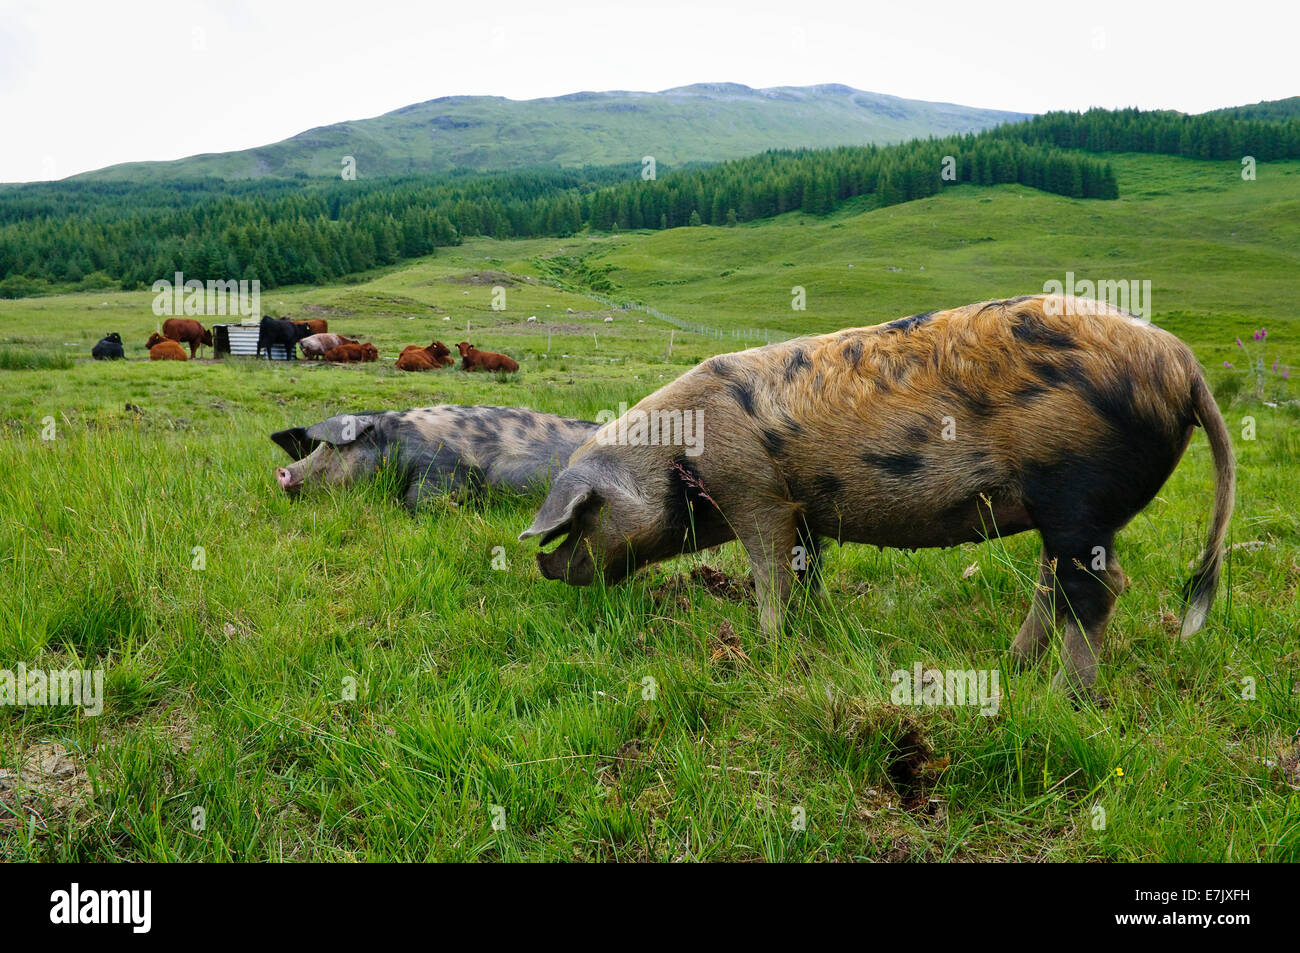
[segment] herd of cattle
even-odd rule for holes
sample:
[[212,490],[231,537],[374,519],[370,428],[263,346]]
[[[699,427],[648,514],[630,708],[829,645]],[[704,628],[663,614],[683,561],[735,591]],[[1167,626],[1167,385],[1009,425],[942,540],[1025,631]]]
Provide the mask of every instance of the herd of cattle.
[[[271,358],[271,348],[279,345],[292,360],[300,350],[304,358],[339,363],[377,362],[380,353],[375,345],[328,331],[327,321],[321,318],[302,321],[264,317],[260,320],[256,355]],[[182,361],[194,359],[200,346],[213,347],[212,332],[195,319],[169,318],[162,323],[161,331],[152,333],[145,344],[150,360],[171,360]],[[435,340],[428,346],[411,345],[404,348],[395,363],[398,369],[406,371],[438,370],[456,363],[447,345]],[[479,350],[464,340],[458,344],[463,369],[512,372],[519,370],[519,364],[507,355]],[[104,336],[92,349],[92,357],[97,360],[123,359],[126,355],[119,333],[113,332]],[[188,357],[182,345],[189,345]]]
[[[1107,622],[1128,580],[1113,550],[1115,534],[1151,501],[1175,468],[1197,426],[1205,429],[1213,459],[1216,489],[1206,549],[1184,593],[1183,637],[1201,628],[1217,588],[1234,497],[1235,467],[1227,429],[1193,353],[1174,336],[1125,312],[1087,299],[1034,296],[987,302],[712,357],[604,425],[513,408],[446,405],[410,410],[345,414],[271,434],[293,461],[275,471],[278,484],[293,497],[310,484],[342,486],[374,474],[387,460],[402,477],[402,494],[412,508],[432,494],[494,485],[521,489],[550,486],[524,538],[539,537],[541,575],[573,585],[620,582],[643,566],[738,539],[749,557],[764,636],[775,637],[794,583],[817,587],[825,543],[832,540],[908,549],[948,546],[1036,530],[1044,543],[1031,607],[1012,645],[1013,656],[1028,661],[1044,651],[1055,628],[1065,632],[1057,686],[1074,696],[1091,696]],[[629,439],[647,419],[683,422],[686,415],[709,426],[694,454],[672,439]],[[428,349],[408,348],[402,357],[435,367],[451,359],[436,341]]]

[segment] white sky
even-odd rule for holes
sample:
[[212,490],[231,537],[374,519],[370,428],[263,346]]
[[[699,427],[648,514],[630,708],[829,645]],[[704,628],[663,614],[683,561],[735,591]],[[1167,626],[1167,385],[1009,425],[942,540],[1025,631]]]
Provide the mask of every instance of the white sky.
[[0,0],[0,182],[57,178],[119,162],[243,149],[279,140],[318,125],[372,116],[409,104],[452,94],[489,94],[525,99],[593,89],[658,89],[698,82],[734,81],[756,87],[832,82],[907,97],[1023,111],[1129,105],[1197,111],[1300,94],[1300,0],[1231,3],[1184,0],[1068,3],[1057,0],[736,0],[732,6],[705,0],[525,0],[397,2],[381,0]]

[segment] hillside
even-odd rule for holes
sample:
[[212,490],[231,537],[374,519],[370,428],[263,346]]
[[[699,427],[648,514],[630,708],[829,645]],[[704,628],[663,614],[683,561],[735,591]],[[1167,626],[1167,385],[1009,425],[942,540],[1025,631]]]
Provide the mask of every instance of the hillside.
[[1300,96],[1292,96],[1281,100],[1263,101],[1255,104],[1232,107],[1209,111],[1204,115],[1218,115],[1234,119],[1250,119],[1272,121],[1279,121],[1300,117]]
[[125,163],[74,177],[81,180],[158,181],[209,176],[228,179],[297,175],[339,176],[343,155],[355,157],[358,177],[457,170],[508,170],[544,165],[572,167],[636,163],[649,154],[662,166],[737,158],[770,149],[896,142],[912,138],[974,131],[1025,118],[1026,114],[906,99],[834,85],[756,89],[736,84],[698,84],[656,92],[581,92],[558,97],[521,101],[491,96],[446,97],[411,105],[380,116],[315,128],[280,142],[238,152],[199,155],[174,161]]

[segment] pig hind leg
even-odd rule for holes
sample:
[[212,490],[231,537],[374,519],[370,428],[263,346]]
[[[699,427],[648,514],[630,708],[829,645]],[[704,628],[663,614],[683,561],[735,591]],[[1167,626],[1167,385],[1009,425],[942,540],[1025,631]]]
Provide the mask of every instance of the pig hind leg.
[[1076,698],[1087,697],[1095,701],[1102,701],[1093,688],[1096,679],[1098,658],[1104,643],[1105,632],[1118,596],[1123,590],[1126,579],[1113,552],[1113,533],[1092,535],[1080,534],[1057,535],[1044,532],[1044,560],[1053,565],[1055,622],[1064,630],[1061,660],[1062,666],[1054,681],[1054,687]]

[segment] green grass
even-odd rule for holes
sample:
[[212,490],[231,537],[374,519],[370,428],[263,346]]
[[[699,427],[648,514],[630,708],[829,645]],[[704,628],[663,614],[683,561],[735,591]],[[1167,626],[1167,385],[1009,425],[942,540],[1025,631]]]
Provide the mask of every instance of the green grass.
[[5,346],[0,348],[0,370],[64,370],[73,366],[73,358],[66,353],[44,351]]
[[[5,437],[0,523],[0,667],[104,667],[107,701],[98,719],[60,708],[0,709],[0,858],[19,859],[1292,860],[1300,858],[1294,734],[1300,723],[1300,519],[1296,511],[1300,426],[1294,386],[1270,407],[1223,360],[1240,361],[1232,339],[1269,327],[1267,358],[1300,363],[1290,285],[1300,253],[1282,225],[1296,210],[1296,163],[1262,167],[1257,183],[1233,182],[1226,165],[1140,157],[1119,161],[1124,200],[1086,204],[1015,188],[963,191],[880,211],[847,208],[823,220],[799,216],[754,226],[510,243],[479,241],[353,285],[271,292],[263,304],[284,314],[321,316],[380,345],[383,363],[356,367],[142,361],[144,339],[155,323],[148,294],[85,294],[0,303],[0,349],[75,355],[72,367],[0,373],[0,421]],[[1112,707],[1077,711],[1050,691],[1055,657],[1023,672],[1007,669],[1004,652],[1029,603],[1036,539],[913,553],[851,546],[830,551],[827,598],[794,606],[785,636],[761,640],[748,601],[718,596],[689,573],[705,563],[743,580],[748,570],[735,546],[657,566],[615,589],[574,590],[541,579],[518,535],[537,501],[498,495],[477,506],[437,505],[414,519],[376,485],[289,502],[271,477],[282,456],[265,435],[348,409],[454,402],[519,404],[584,417],[642,396],[730,342],[685,333],[637,311],[616,311],[542,283],[539,259],[578,254],[612,266],[613,293],[713,327],[822,331],[1000,295],[1034,292],[1063,273],[1153,280],[1156,321],[1188,339],[1207,366],[1236,442],[1240,484],[1232,534],[1235,550],[1208,627],[1186,643],[1171,635],[1179,589],[1203,541],[1213,493],[1208,448],[1200,434],[1160,496],[1119,536],[1118,553],[1132,581],[1112,622],[1100,680]],[[1000,712],[892,705],[890,673],[920,662],[927,668],[1000,669]],[[400,344],[460,340],[467,320],[476,345],[512,353],[523,368],[510,382],[456,371],[404,376],[390,367]],[[478,270],[514,275],[505,313],[490,310],[491,285],[454,281]],[[91,363],[88,348],[108,329],[122,333],[130,361]],[[809,311],[789,312],[793,284],[807,287]],[[493,548],[503,547],[509,568],[493,569]],[[12,771],[26,766],[21,806]],[[1249,415],[1257,438],[1240,439]]]

